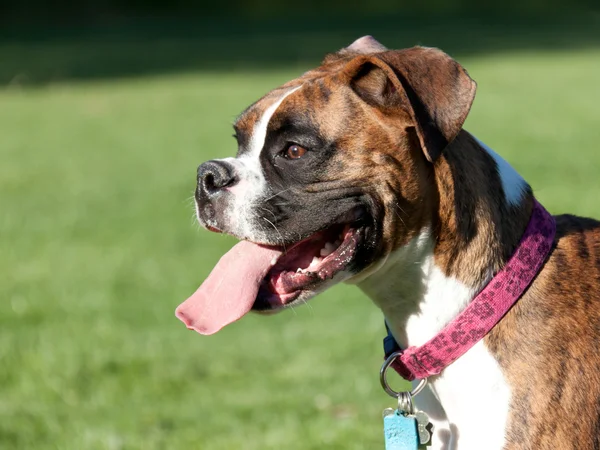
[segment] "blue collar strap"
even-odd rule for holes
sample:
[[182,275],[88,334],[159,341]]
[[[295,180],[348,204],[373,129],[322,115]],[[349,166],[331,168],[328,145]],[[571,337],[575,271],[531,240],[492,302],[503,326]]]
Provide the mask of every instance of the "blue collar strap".
[[387,336],[383,340],[383,344],[385,356],[386,360],[393,352],[401,351],[401,348],[393,336],[388,325],[386,320],[385,325],[387,332]]

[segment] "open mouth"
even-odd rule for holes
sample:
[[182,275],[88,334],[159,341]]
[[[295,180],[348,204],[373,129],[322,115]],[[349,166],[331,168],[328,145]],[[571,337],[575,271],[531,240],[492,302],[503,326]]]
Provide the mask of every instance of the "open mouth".
[[176,315],[188,328],[203,334],[213,334],[225,326],[241,318],[251,310],[262,312],[279,310],[311,297],[328,286],[347,278],[358,269],[355,262],[368,263],[365,253],[371,246],[367,244],[366,234],[373,236],[356,211],[352,211],[352,222],[341,222],[284,248],[264,245],[246,241],[240,241],[222,257],[199,288],[177,308]]
[[332,279],[339,273],[347,269],[354,259],[358,248],[364,237],[364,227],[357,224],[335,225],[327,229],[316,233],[284,250],[262,281],[257,297],[252,309],[258,311],[264,311],[273,310],[288,306],[292,303],[305,291],[309,290],[314,291],[320,284]]

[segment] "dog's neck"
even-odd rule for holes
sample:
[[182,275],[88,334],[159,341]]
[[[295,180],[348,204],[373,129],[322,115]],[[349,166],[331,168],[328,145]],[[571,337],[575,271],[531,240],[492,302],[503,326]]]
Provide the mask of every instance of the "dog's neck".
[[[359,287],[381,308],[395,338],[403,348],[422,345],[432,338],[461,312],[512,255],[528,223],[533,205],[531,188],[509,165],[490,149],[463,130],[435,165],[435,197],[429,222],[422,227],[420,233],[405,245],[393,252],[378,270],[359,283]],[[503,428],[490,425],[507,421],[510,391],[498,363],[481,341],[458,360],[429,382],[436,399],[426,392],[417,400],[430,415],[438,430],[435,439],[447,442],[447,448],[454,448],[456,435],[451,429],[457,428],[463,448],[476,448],[489,437],[503,443],[504,435],[494,435]],[[487,409],[494,412],[480,417],[472,412]]]
[[508,164],[490,149],[463,130],[435,164],[435,199],[431,202],[434,206],[428,221],[421,230],[418,236],[391,254],[385,264],[358,285],[382,310],[394,336],[402,346],[421,345],[431,338],[463,310],[472,299],[491,279],[513,253],[527,225],[533,203],[531,188]]

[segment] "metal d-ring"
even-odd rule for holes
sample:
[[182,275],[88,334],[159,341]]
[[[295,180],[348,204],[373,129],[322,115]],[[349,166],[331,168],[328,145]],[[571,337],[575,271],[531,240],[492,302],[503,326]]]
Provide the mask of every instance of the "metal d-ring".
[[399,410],[401,404],[410,403],[412,409],[412,398],[420,393],[427,384],[427,378],[421,379],[416,387],[410,391],[395,391],[388,384],[386,375],[388,369],[391,365],[402,353],[400,352],[394,352],[385,360],[380,370],[380,382],[383,388],[388,395],[398,399]]

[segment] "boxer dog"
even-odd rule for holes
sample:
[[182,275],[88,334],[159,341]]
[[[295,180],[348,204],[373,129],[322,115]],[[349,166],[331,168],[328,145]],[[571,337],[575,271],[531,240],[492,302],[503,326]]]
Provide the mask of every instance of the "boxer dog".
[[[531,187],[505,160],[462,128],[474,98],[476,85],[462,66],[438,49],[420,47],[390,51],[368,35],[323,60],[322,65],[268,93],[241,114],[234,125],[238,157],[206,162],[198,168],[196,199],[197,218],[206,229],[231,234],[242,241],[222,258],[203,285],[177,309],[177,315],[190,328],[209,335],[251,311],[276,312],[301,303],[341,281],[357,284],[382,311],[395,339],[404,347],[423,344],[460,313],[511,257],[528,223],[534,203]],[[415,398],[418,407],[428,413],[435,428],[430,448],[467,450],[526,449],[600,449],[600,222],[569,215],[555,216],[557,232],[549,258],[526,292],[490,332],[459,359],[430,380],[429,388]]]

